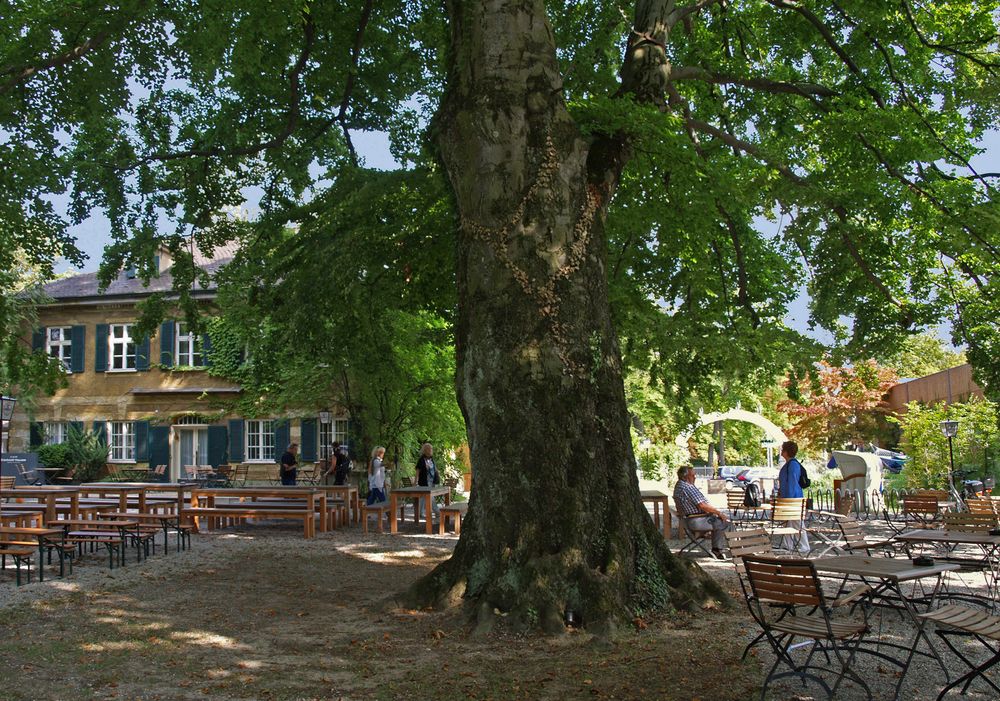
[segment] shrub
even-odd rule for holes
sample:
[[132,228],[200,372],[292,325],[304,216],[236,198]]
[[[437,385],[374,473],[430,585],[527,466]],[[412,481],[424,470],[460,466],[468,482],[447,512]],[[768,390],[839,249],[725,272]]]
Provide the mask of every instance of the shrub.
[[84,430],[72,425],[69,431],[65,445],[68,449],[71,465],[75,468],[74,479],[81,482],[93,481],[105,467],[109,452],[109,448],[103,438],[95,432]]
[[73,466],[71,452],[69,446],[64,443],[62,444],[48,444],[39,446],[36,451],[39,457],[40,463],[48,468],[61,468],[63,472],[57,473],[53,473],[53,477],[60,475],[68,469]]

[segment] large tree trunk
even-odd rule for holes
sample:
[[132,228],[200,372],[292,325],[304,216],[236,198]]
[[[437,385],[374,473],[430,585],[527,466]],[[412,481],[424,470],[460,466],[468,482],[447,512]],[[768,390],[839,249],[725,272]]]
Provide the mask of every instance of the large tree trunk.
[[622,378],[620,354],[610,317],[603,224],[606,206],[621,167],[621,148],[613,142],[594,145],[582,137],[564,106],[552,37],[542,2],[453,2],[449,6],[452,23],[452,65],[447,94],[438,117],[439,145],[461,215],[458,260],[459,313],[457,326],[458,394],[467,425],[475,478],[469,512],[453,557],[419,583],[411,593],[423,604],[461,596],[476,604],[480,622],[488,626],[498,608],[514,625],[563,630],[565,611],[573,611],[590,630],[601,631],[636,612],[691,605],[722,593],[699,569],[671,555],[640,500]]

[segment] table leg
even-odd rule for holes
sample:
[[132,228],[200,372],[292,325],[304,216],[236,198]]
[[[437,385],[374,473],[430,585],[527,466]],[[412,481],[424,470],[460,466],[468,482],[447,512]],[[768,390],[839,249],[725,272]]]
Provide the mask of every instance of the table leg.
[[[915,609],[909,599],[904,596],[898,582],[893,582],[889,586],[902,603],[903,607],[917,631],[910,651],[897,683],[893,700],[898,701],[906,672],[916,651],[917,646],[922,638],[944,673],[946,681],[950,680],[948,670],[941,657],[927,633],[925,623],[919,619]],[[932,593],[928,609],[933,609],[942,581],[943,575],[939,575],[938,580]]]
[[390,495],[390,511],[389,515],[390,521],[390,533],[395,535],[398,531],[397,520],[397,497],[394,491]]
[[426,535],[433,535],[432,526],[432,498],[429,492],[424,496],[426,507],[425,515]]
[[320,532],[328,532],[327,511],[327,497],[325,492],[319,494],[320,516]]

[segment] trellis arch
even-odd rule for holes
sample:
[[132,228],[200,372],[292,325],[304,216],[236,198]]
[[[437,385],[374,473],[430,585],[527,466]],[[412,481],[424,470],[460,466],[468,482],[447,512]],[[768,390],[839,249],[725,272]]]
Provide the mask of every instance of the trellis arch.
[[700,415],[695,425],[688,431],[681,433],[676,440],[677,445],[683,447],[687,446],[688,441],[698,427],[726,420],[748,422],[762,429],[768,439],[775,441],[778,446],[787,440],[786,434],[775,424],[761,414],[737,408],[722,412],[714,412]]

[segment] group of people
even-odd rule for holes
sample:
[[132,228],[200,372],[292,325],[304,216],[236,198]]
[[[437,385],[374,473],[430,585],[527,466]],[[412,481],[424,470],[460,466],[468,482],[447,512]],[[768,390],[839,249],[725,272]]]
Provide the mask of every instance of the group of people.
[[[336,486],[346,484],[352,465],[349,455],[348,446],[335,442],[332,448],[332,456],[327,462],[327,469],[320,477],[325,481],[332,477]],[[298,468],[298,455],[299,445],[295,442],[291,442],[287,447],[280,460],[280,481],[283,486],[295,486],[297,482]]]
[[[386,501],[385,489],[386,473],[384,462],[385,446],[377,446],[372,450],[368,464],[368,489],[367,503],[371,504]],[[421,445],[421,451],[415,467],[418,486],[435,486],[440,484],[440,477],[433,456],[433,446],[429,441]],[[335,485],[346,484],[352,465],[347,446],[336,442],[333,447],[333,459],[329,461],[327,470],[321,476],[325,480],[332,475]],[[287,447],[280,460],[280,474],[281,484],[287,486],[295,486],[297,479],[298,457],[298,443],[292,442]],[[438,504],[432,500],[433,514],[438,517]],[[418,518],[423,516],[418,510]]]
[[[725,545],[725,533],[731,526],[731,518],[728,513],[713,506],[695,484],[695,472],[693,467],[686,465],[678,469],[678,481],[674,489],[673,496],[678,515],[685,519],[688,529],[692,531],[712,532],[712,551],[716,558],[722,559]],[[803,498],[804,494],[801,484],[801,478],[804,468],[797,459],[798,447],[794,441],[785,441],[781,447],[781,456],[786,461],[779,472],[777,494],[778,498]],[[800,521],[789,521],[788,525],[799,530],[800,534],[798,540],[786,535],[783,539],[782,547],[792,551],[796,546],[801,553],[808,553],[810,549],[807,535]]]

